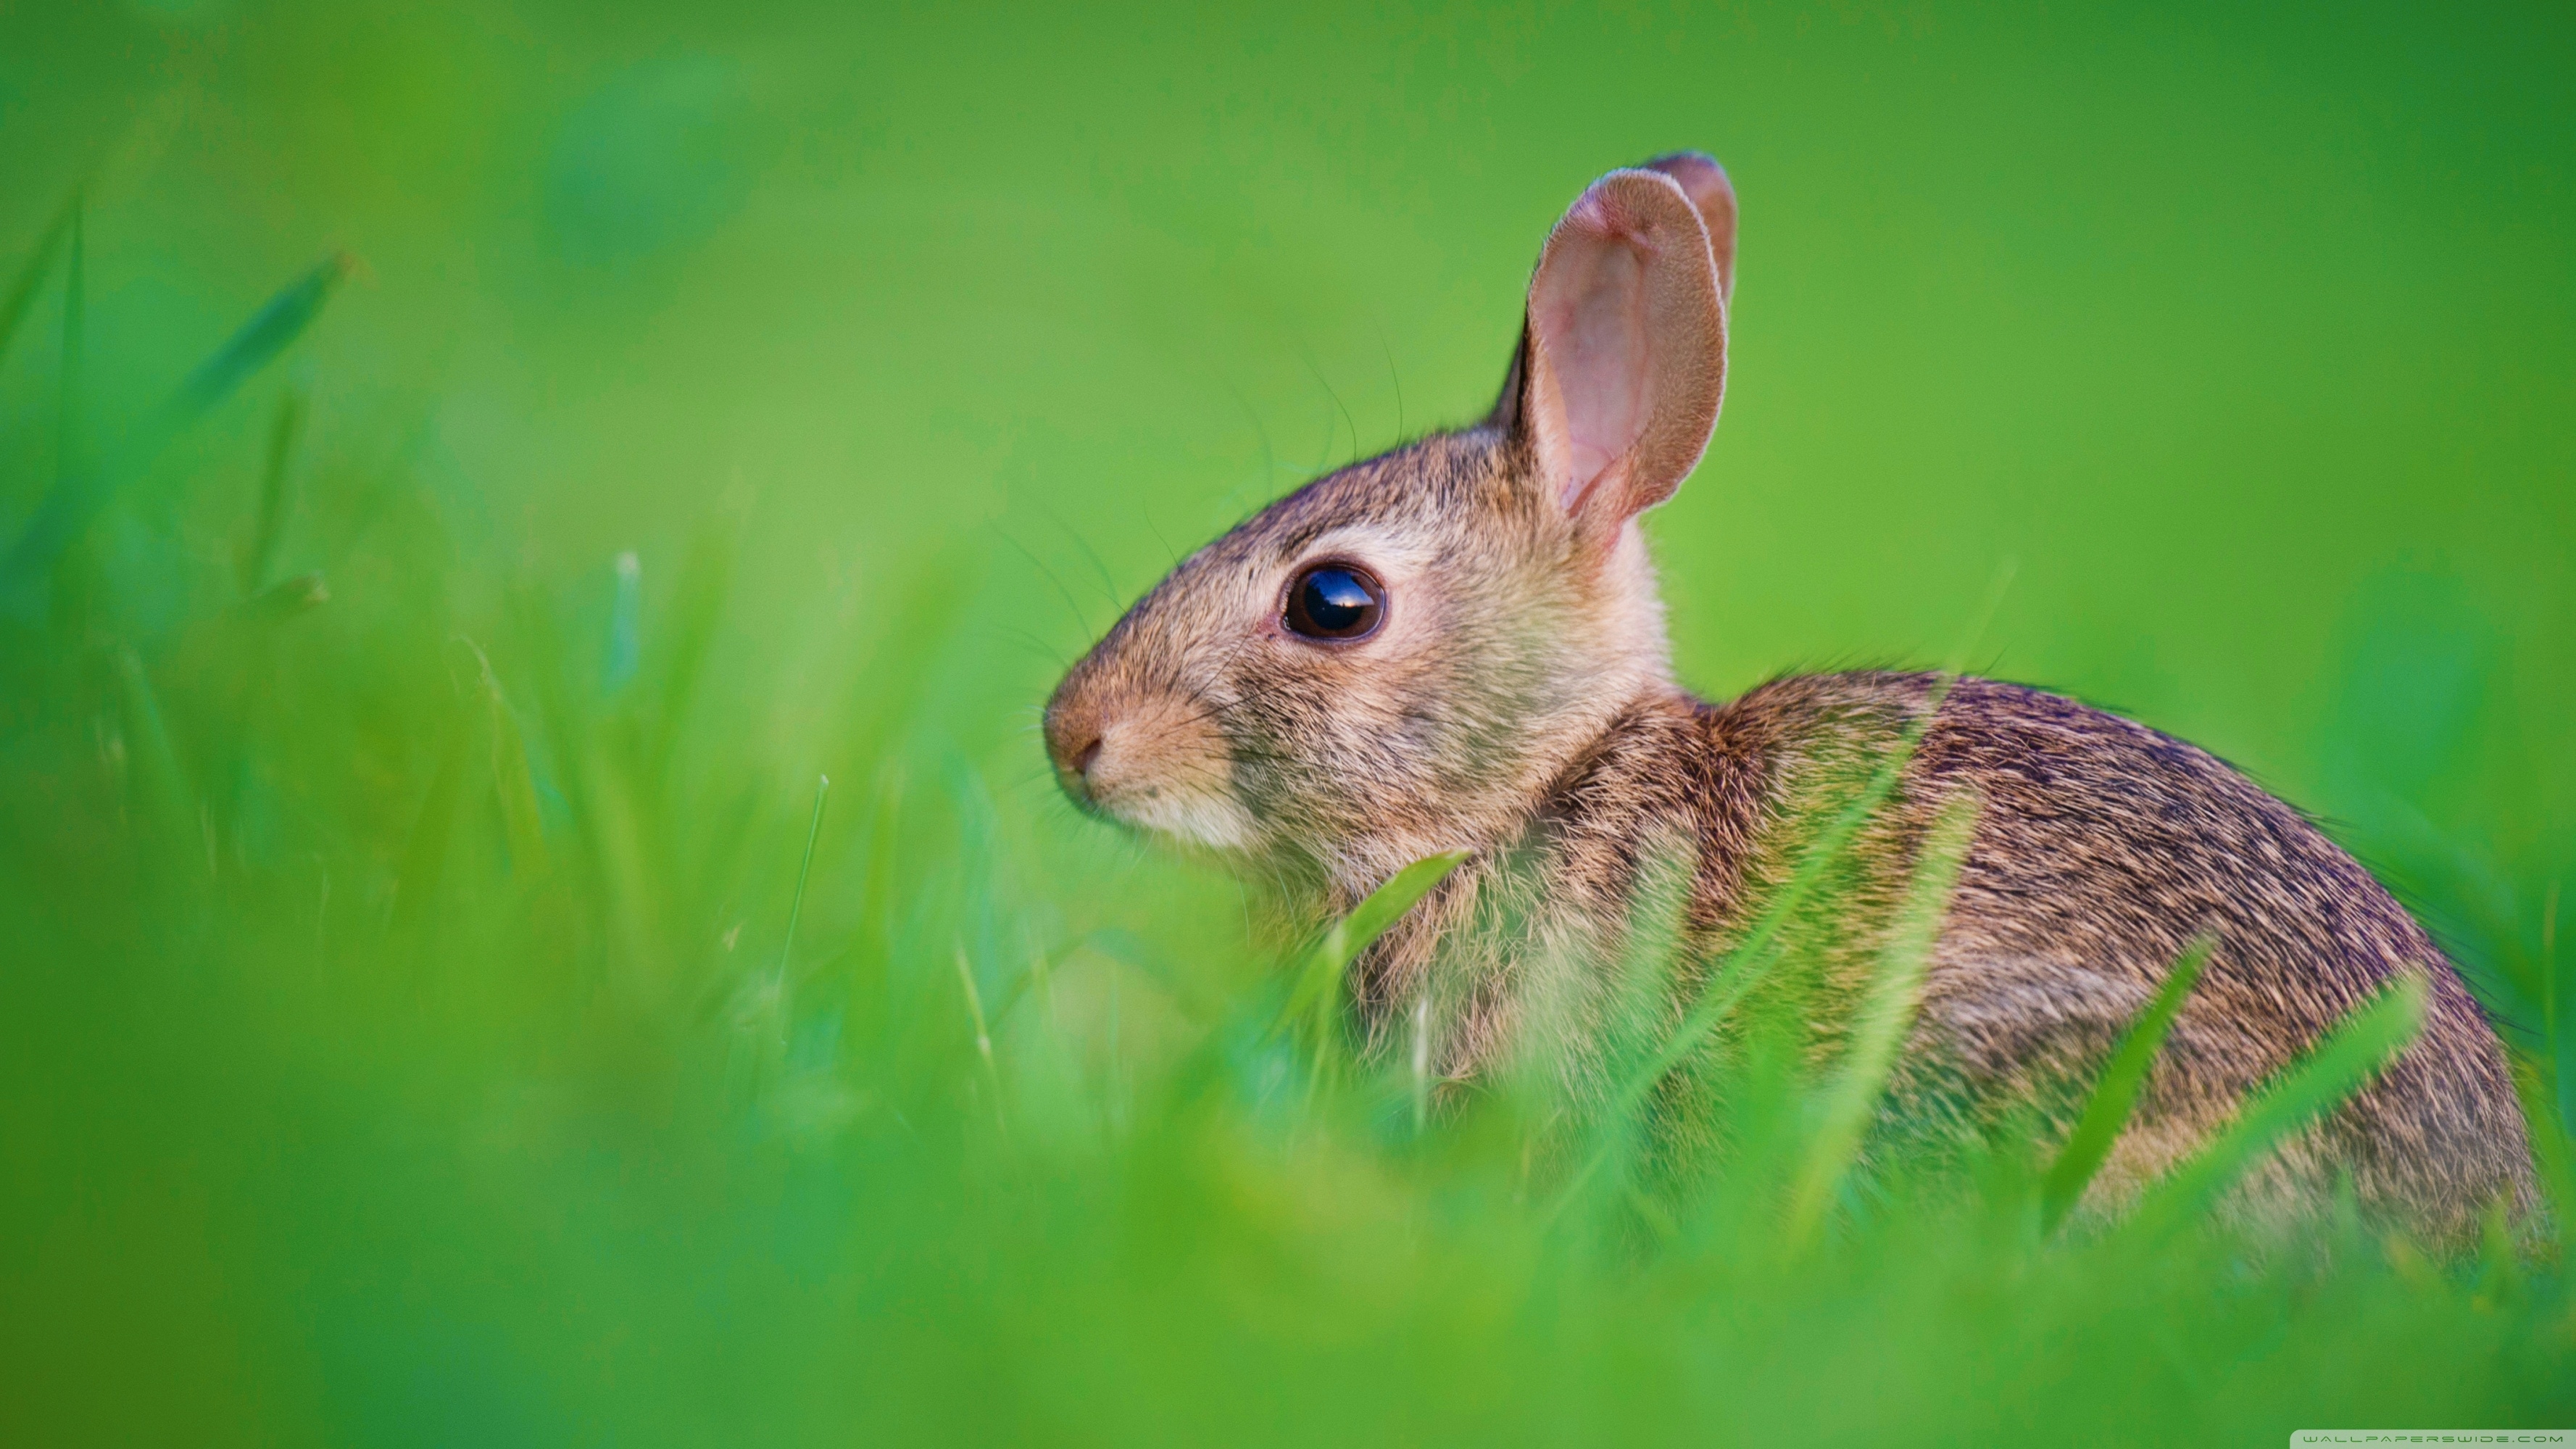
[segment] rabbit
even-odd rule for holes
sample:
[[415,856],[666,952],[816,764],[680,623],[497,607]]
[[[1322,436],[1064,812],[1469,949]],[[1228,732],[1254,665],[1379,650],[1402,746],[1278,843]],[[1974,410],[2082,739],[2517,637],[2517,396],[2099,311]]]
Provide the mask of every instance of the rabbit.
[[[2299,813],[2202,749],[2068,699],[2011,683],[1893,671],[1783,677],[1719,705],[1677,685],[1639,515],[1672,495],[1702,457],[1721,410],[1736,259],[1737,199],[1721,166],[1695,151],[1608,172],[1584,191],[1545,239],[1501,396],[1484,418],[1335,471],[1275,502],[1175,566],[1067,674],[1043,711],[1044,742],[1061,785],[1080,809],[1262,881],[1292,926],[1319,927],[1416,859],[1457,848],[1470,858],[1353,964],[1351,1024],[1372,1051],[1406,1037],[1419,1002],[1441,1082],[1464,1088],[1540,1052],[1574,1094],[1597,1100],[1609,1085],[1599,1043],[1527,1040],[1534,1020],[1561,1037],[1607,1020],[1640,892],[1657,860],[1679,860],[1684,971],[1666,1021],[1789,873],[1795,825],[1919,730],[1892,796],[1849,846],[1850,880],[1822,953],[1827,981],[1866,980],[1935,815],[1964,796],[1976,809],[1882,1112],[1994,1125],[2021,1110],[2061,1137],[2109,1053],[2197,937],[2215,944],[2084,1207],[2111,1214],[2204,1143],[2257,1088],[2400,972],[2422,972],[2430,1003],[2422,1033],[2361,1092],[2274,1151],[2237,1191],[2238,1202],[2299,1221],[2349,1190],[2365,1210],[2429,1241],[2464,1241],[2496,1205],[2527,1216],[2537,1192],[2524,1121],[2500,1040],[2453,965],[2379,882]],[[1819,1014],[1815,1038],[1829,1051],[1839,1031]]]

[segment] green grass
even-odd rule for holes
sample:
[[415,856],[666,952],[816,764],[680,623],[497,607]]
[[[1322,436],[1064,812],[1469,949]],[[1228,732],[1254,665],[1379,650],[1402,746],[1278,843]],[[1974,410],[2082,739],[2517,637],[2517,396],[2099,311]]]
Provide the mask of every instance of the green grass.
[[[2200,1211],[2249,1161],[2384,1061],[2421,1004],[2400,988],[2348,1021],[2124,1228],[2070,1216],[2192,976],[2189,958],[2113,1060],[2067,1151],[1864,1162],[1860,1139],[1920,956],[1888,956],[1855,1054],[1813,1075],[1746,1004],[1797,981],[1795,930],[1757,930],[1676,1032],[1629,1022],[1611,1104],[1569,1120],[1537,1081],[1510,1078],[1442,1113],[1408,1055],[1354,1061],[1317,1021],[1341,964],[1440,872],[1432,862],[1317,943],[1265,935],[1235,885],[1137,847],[1059,800],[1031,727],[1060,668],[1187,547],[1305,475],[1487,401],[1544,226],[1592,173],[1679,144],[1718,151],[1745,196],[1729,413],[1705,467],[1653,524],[1685,678],[1721,694],[1793,666],[1935,662],[2058,686],[2211,745],[2325,820],[2442,930],[2514,1042],[2551,1192],[2572,1203],[2576,970],[2558,941],[2576,853],[2576,297],[2565,284],[2576,197],[2563,15],[1696,11],[1337,12],[1237,22],[807,7],[614,16],[567,7],[218,4],[0,13],[0,1080],[0,1437],[15,1442],[1644,1441],[2278,1443],[2295,1427],[2576,1424],[2576,1310],[2556,1243],[2437,1259],[2346,1216],[2311,1254],[2233,1240]],[[1729,1151],[1703,1193],[1677,1196],[1638,1159],[1652,1101],[1679,1078],[1721,1102]],[[1824,821],[1787,910],[1821,908],[1850,818]]]

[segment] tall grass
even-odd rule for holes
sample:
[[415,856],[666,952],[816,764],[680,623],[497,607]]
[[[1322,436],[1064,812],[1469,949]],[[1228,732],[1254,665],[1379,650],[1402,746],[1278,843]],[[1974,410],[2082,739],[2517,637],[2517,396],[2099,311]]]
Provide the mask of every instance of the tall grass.
[[[2525,1253],[2501,1227],[2473,1260],[2440,1260],[2347,1214],[2307,1253],[2233,1238],[2203,1210],[2266,1148],[2367,1078],[2421,1016],[2420,990],[2402,985],[2344,1025],[2121,1226],[2070,1219],[2197,972],[2193,954],[2120,1049],[2062,1149],[2025,1139],[1937,1165],[1871,1146],[1871,1123],[1970,817],[1936,829],[1847,1051],[1824,1067],[1738,1011],[1765,979],[1796,980],[1792,911],[1830,908],[1830,865],[1892,787],[1901,754],[1816,834],[1786,893],[1675,1021],[1640,1006],[1616,1092],[1583,1112],[1527,1080],[1435,1099],[1421,1050],[1354,1055],[1340,1003],[1344,968],[1456,860],[1409,869],[1298,957],[1209,932],[1188,948],[1078,928],[986,778],[907,728],[957,580],[936,563],[883,601],[899,622],[827,730],[848,762],[831,819],[803,759],[764,758],[704,684],[734,572],[730,525],[709,520],[667,588],[630,554],[592,595],[496,570],[472,588],[406,588],[401,477],[305,477],[306,392],[265,368],[323,313],[337,262],[285,288],[155,409],[100,431],[97,471],[1,479],[17,532],[0,580],[24,604],[0,637],[0,829],[8,1383],[0,1414],[12,1442],[1504,1441],[2273,1443],[2302,1425],[2576,1423],[2576,1312],[2555,1252]],[[223,548],[175,527],[145,550],[100,548],[102,519],[178,507],[218,477],[124,493],[174,435],[228,398],[272,418]],[[1674,1191],[1638,1165],[1677,1078],[1719,1102],[1726,1146],[1704,1183]],[[2519,1060],[2562,1230],[2574,1223],[2554,1034]],[[48,232],[0,310],[11,329],[78,234],[77,212]],[[310,509],[350,506],[387,524],[316,531]],[[296,537],[320,571],[273,582]]]

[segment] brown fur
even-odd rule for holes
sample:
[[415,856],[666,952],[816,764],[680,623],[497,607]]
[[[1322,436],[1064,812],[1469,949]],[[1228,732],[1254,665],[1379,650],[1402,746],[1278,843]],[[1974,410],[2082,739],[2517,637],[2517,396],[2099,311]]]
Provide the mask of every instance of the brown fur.
[[[1784,679],[1717,707],[1675,685],[1636,512],[1667,495],[1698,456],[1673,441],[1715,414],[1724,336],[1697,315],[1723,294],[1716,267],[1733,256],[1733,195],[1704,158],[1666,158],[1678,188],[1636,171],[1605,178],[1552,237],[1505,397],[1482,425],[1427,439],[1311,483],[1194,554],[1135,606],[1063,681],[1046,713],[1050,751],[1077,802],[1259,876],[1300,925],[1346,909],[1407,862],[1453,847],[1476,855],[1354,968],[1360,1027],[1376,1039],[1419,998],[1435,1005],[1440,1071],[1463,1082],[1543,1047],[1578,1097],[1607,1088],[1599,1027],[1618,993],[1641,879],[1658,858],[1688,863],[1683,959],[1704,970],[1790,870],[1797,831],[1895,745],[1932,696],[1930,675],[1874,673]],[[1941,700],[1892,799],[1856,840],[1821,939],[1816,1050],[1831,1052],[1852,983],[1865,979],[1932,814],[1963,791],[1979,809],[1888,1109],[1968,1132],[2028,1112],[2064,1132],[2068,1107],[2197,932],[2219,942],[2093,1195],[2114,1205],[2195,1147],[2259,1084],[2398,971],[2422,969],[2433,990],[2425,1034],[2365,1091],[2267,1162],[2247,1196],[2294,1213],[2319,1205],[2346,1174],[2364,1203],[2436,1239],[2460,1239],[2492,1203],[2530,1204],[2529,1150],[2499,1043],[2450,963],[2370,875],[2296,812],[2198,748],[2031,688],[1966,679]],[[1564,237],[1590,216],[1584,246],[1630,245],[1644,281],[1609,303],[1689,312],[1632,379],[1654,414],[1594,484],[1567,487],[1564,410],[1550,370],[1587,366],[1543,305]],[[1323,558],[1361,561],[1387,584],[1387,621],[1365,642],[1325,646],[1287,631],[1280,601],[1302,568]],[[1708,267],[1709,283],[1689,288],[1660,268]],[[1675,338],[1716,353],[1667,362]]]

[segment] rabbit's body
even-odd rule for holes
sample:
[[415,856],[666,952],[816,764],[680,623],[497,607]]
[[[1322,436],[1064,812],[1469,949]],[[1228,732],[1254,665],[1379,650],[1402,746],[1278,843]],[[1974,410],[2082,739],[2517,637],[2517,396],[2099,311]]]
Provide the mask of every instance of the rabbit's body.
[[[2170,1034],[2132,1123],[2095,1183],[2094,1201],[2115,1205],[2201,1143],[2260,1084],[2401,971],[2424,970],[2432,992],[2423,1037],[2365,1092],[2275,1155],[2245,1199],[2276,1219],[2321,1207],[2347,1172],[2361,1204],[2445,1241],[2467,1234],[2490,1204],[2528,1205],[2531,1183],[2519,1109],[2495,1035],[2435,943],[2368,873],[2298,814],[2201,749],[2054,695],[1994,681],[1962,679],[1941,700],[1889,801],[1851,844],[1820,929],[1801,944],[1819,974],[1808,993],[1814,1054],[1829,1057],[1873,973],[1934,815],[1962,791],[1978,806],[1974,832],[1926,971],[1919,1015],[1882,1116],[1915,1137],[2042,1124],[2062,1134],[2108,1054],[2200,931],[2219,942]],[[1725,954],[1784,883],[1818,828],[1920,719],[1936,681],[1926,674],[1859,673],[1781,679],[1720,707],[1671,691],[1637,699],[1533,810],[1521,839],[1487,851],[1362,961],[1355,993],[1371,1036],[1393,1047],[1417,992],[1446,1001],[1443,1076],[1469,1081],[1512,1049],[1530,983],[1505,982],[1515,963],[1563,951],[1593,1000],[1552,998],[1549,1021],[1599,1017],[1629,956],[1624,927],[1658,849],[1691,863],[1680,958],[1705,965]],[[1579,1042],[1552,1044],[1578,1091],[1607,1092],[1597,1058]],[[1675,1022],[1704,982],[1686,977],[1663,1017]]]
[[1389,1022],[1425,1004],[1443,1076],[1464,1082],[1541,1049],[1577,1095],[1607,1090],[1605,1030],[1623,998],[1637,904],[1664,861],[1687,867],[1681,978],[1661,984],[1669,1019],[1796,865],[1801,830],[1835,811],[1916,722],[1924,729],[1894,795],[1847,851],[1827,912],[1804,927],[1813,1050],[1831,1055],[1943,802],[1966,792],[1978,811],[1893,1085],[1888,1116],[1947,1131],[2033,1117],[2054,1124],[2196,934],[2217,944],[2096,1192],[2112,1203],[2204,1139],[2261,1082],[2399,970],[2421,968],[2432,985],[2427,1030],[2368,1090],[2271,1159],[2252,1195],[2312,1206],[2346,1173],[2363,1199],[2435,1237],[2454,1238],[2490,1203],[2528,1201],[2531,1166],[2500,1045],[2449,963],[2381,886],[2298,815],[2204,752],[2107,715],[2018,686],[1964,679],[1933,709],[1929,675],[1857,674],[1786,679],[1714,708],[1676,686],[1637,514],[1668,497],[1699,459],[1719,409],[1734,200],[1714,162],[1682,155],[1602,178],[1555,229],[1532,284],[1524,341],[1491,416],[1318,479],[1183,561],[1069,673],[1046,712],[1049,750],[1076,801],[1263,878],[1308,922],[1347,908],[1413,859],[1460,847],[1474,858],[1354,968],[1360,1028],[1383,1046]]

